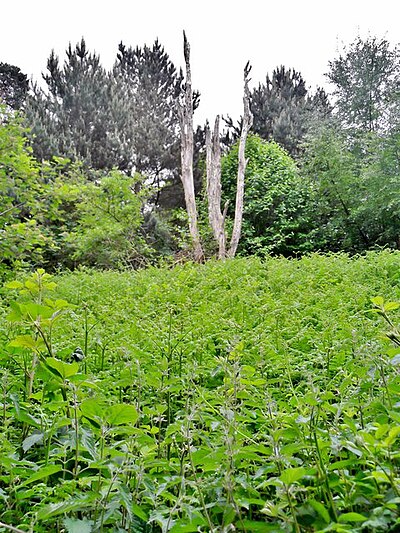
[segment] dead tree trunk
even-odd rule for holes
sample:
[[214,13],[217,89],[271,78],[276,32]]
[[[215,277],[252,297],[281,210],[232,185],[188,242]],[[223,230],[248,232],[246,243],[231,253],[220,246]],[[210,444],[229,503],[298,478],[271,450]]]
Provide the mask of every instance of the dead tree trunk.
[[209,220],[213,233],[215,239],[218,245],[218,258],[223,260],[226,256],[226,242],[225,221],[226,213],[228,205],[225,206],[224,213],[221,212],[221,154],[219,134],[219,116],[217,116],[215,122],[213,134],[211,133],[208,121],[206,127],[206,156],[207,178],[207,192]]
[[196,203],[195,198],[193,172],[193,155],[194,151],[193,128],[193,98],[190,61],[190,46],[184,31],[184,53],[186,69],[186,77],[184,93],[182,100],[178,103],[178,108],[181,136],[181,163],[182,167],[181,174],[181,179],[184,190],[185,202],[188,215],[190,233],[193,245],[194,259],[201,262],[203,254],[198,228]]
[[245,172],[247,163],[245,156],[245,150],[247,137],[250,129],[253,123],[253,116],[250,109],[250,92],[248,86],[251,67],[248,62],[244,69],[244,92],[243,101],[244,109],[243,120],[239,144],[238,157],[238,163],[237,184],[235,210],[235,216],[230,245],[228,253],[228,257],[234,257],[236,253],[237,247],[240,239],[243,215],[244,183]]
[[207,186],[207,190],[209,221],[219,250],[218,255],[219,259],[235,256],[240,237],[243,214],[244,180],[245,171],[247,162],[245,158],[245,147],[248,133],[252,124],[252,115],[250,109],[250,95],[248,87],[249,78],[248,77],[251,67],[247,64],[244,70],[244,111],[242,127],[239,145],[238,158],[237,188],[234,225],[229,251],[226,251],[226,242],[225,221],[228,205],[228,203],[225,204],[224,211],[221,213],[221,155],[219,135],[219,115],[216,119],[213,134],[211,133],[208,122],[206,128],[206,144]]

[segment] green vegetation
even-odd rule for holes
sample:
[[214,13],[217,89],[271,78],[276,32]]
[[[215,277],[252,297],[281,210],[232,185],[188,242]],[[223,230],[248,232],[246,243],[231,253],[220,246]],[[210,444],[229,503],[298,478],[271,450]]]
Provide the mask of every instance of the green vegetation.
[[0,522],[24,531],[108,532],[127,531],[137,532],[254,531],[296,532],[317,531],[396,531],[399,524],[400,480],[398,442],[400,422],[399,334],[395,328],[400,290],[399,253],[370,253],[363,257],[309,255],[300,260],[274,259],[241,259],[197,265],[188,264],[169,269],[151,268],[133,273],[79,271],[53,278],[40,270],[25,280],[12,281],[5,290],[0,334],[1,356]]
[[[44,266],[48,271],[60,268],[74,268],[75,264],[105,268],[115,268],[127,266],[140,266],[151,260],[153,252],[142,233],[143,215],[143,206],[150,193],[142,184],[143,178],[139,175],[129,176],[116,170],[104,173],[84,171],[81,164],[55,157],[51,162],[38,163],[34,158],[24,136],[25,130],[16,116],[6,112],[4,122],[0,124],[0,196],[1,200],[0,219],[2,253],[0,257],[0,277],[12,275],[13,271]],[[139,191],[134,194],[135,187]]]
[[[246,156],[248,160],[245,177],[244,216],[240,246],[240,253],[264,255],[270,253],[288,255],[304,252],[308,238],[304,236],[304,232],[309,229],[305,224],[303,213],[308,194],[306,180],[300,178],[295,162],[278,144],[272,141],[268,142],[253,134],[247,139],[246,148]],[[236,182],[238,154],[238,143],[236,143],[222,161],[222,184],[225,197],[230,203],[228,213],[233,219],[236,191]]]
[[[193,253],[180,177],[180,125],[176,103],[189,85],[157,40],[152,47],[127,47],[121,43],[114,67],[107,72],[83,41],[69,48],[63,66],[53,52],[47,64],[46,87],[31,86],[17,66],[0,64],[0,533],[122,533],[260,532],[291,533],[326,531],[369,533],[400,530],[400,303],[400,254],[392,250],[400,247],[400,162],[399,111],[400,49],[383,39],[357,37],[329,66],[328,78],[334,86],[335,109],[321,87],[311,94],[300,72],[280,66],[250,93],[254,134],[248,138],[243,225],[239,251],[243,258],[201,265],[188,262]],[[222,193],[227,229],[233,224],[240,127],[228,118],[223,136]],[[194,180],[206,261],[216,255],[206,212],[204,127],[194,134]],[[195,91],[189,109],[199,106],[199,94]]]
[[[185,81],[158,40],[151,46],[133,47],[120,44],[114,67],[107,71],[83,39],[75,47],[69,45],[64,63],[52,52],[48,58],[45,88],[27,85],[27,80],[16,66],[0,63],[0,253],[0,275],[3,279],[19,269],[33,270],[39,267],[52,272],[84,266],[106,269],[134,268],[180,257],[193,257],[187,217],[180,216],[186,202],[181,181],[180,136],[177,102],[182,98]],[[251,91],[249,105],[254,115],[252,134],[248,141],[243,225],[238,254],[298,256],[310,252],[340,252],[357,253],[379,248],[400,248],[399,187],[400,182],[399,119],[400,48],[383,39],[358,37],[329,62],[327,76],[336,104],[322,88],[310,93],[300,72],[280,65]],[[225,149],[222,163],[223,205],[227,199],[226,228],[233,226],[238,152],[237,140],[242,126],[228,117],[220,143]],[[205,128],[200,125],[194,133],[194,187],[201,214],[201,232],[206,259],[215,256],[215,244],[210,242],[205,181]],[[194,90],[193,110],[200,106],[199,94]]]

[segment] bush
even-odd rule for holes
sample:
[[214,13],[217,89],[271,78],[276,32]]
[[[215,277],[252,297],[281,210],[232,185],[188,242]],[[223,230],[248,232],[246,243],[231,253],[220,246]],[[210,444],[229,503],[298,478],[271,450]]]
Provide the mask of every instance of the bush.
[[[245,191],[242,236],[239,246],[239,252],[253,254],[263,254],[270,253],[288,255],[307,249],[306,226],[302,213],[307,197],[307,191],[299,177],[294,160],[277,143],[264,141],[259,137],[254,135],[248,137],[246,148],[246,156],[248,160],[245,178]],[[235,202],[238,153],[238,144],[235,144],[222,161],[222,173],[223,193],[230,202],[229,216],[233,216]]]

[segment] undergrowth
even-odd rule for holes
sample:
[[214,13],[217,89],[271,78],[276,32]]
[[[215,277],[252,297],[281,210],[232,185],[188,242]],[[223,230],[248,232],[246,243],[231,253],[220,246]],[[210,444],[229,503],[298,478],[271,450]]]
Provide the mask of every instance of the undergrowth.
[[2,420],[0,446],[0,531],[65,532],[228,532],[397,531],[400,526],[400,448],[400,336],[396,328],[400,295],[400,253],[381,252],[359,257],[313,255],[299,260],[273,259],[243,259],[129,273],[82,271],[53,278],[41,271],[7,285],[0,314],[0,415]]

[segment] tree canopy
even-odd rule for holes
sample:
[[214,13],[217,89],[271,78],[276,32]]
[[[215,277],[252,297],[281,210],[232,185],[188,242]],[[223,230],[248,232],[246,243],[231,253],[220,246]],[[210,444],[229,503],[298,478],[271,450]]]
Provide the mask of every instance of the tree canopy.
[[2,100],[4,104],[15,110],[21,109],[25,102],[29,88],[29,82],[27,76],[16,66],[0,62],[0,101]]
[[[177,209],[185,205],[181,180],[180,131],[177,101],[185,90],[185,81],[158,39],[150,46],[119,45],[114,65],[108,71],[83,40],[67,48],[64,62],[53,53],[49,54],[43,88],[36,84],[30,89],[25,75],[16,66],[0,63],[0,90],[4,106],[1,111],[0,159],[2,266],[43,265],[49,268],[74,267],[81,264],[106,268],[144,264],[188,248],[187,218]],[[250,89],[250,107],[255,119],[247,148],[248,165],[245,184],[243,238],[238,250],[243,254],[277,254],[294,255],[314,250],[359,252],[379,246],[399,247],[400,122],[400,60],[398,47],[379,37],[356,38],[330,61],[327,77],[334,91],[330,96],[322,88],[310,89],[299,71],[282,66],[267,74],[264,82]],[[218,135],[223,156],[221,217],[226,200],[230,201],[226,217],[227,231],[232,223],[237,167],[237,140],[242,123],[228,119],[230,138],[227,144]],[[193,166],[195,197],[200,207],[200,234],[207,234],[203,212],[206,177],[205,127],[199,126],[193,133]],[[192,102],[193,112],[199,104],[199,95],[194,89]]]
[[392,48],[388,40],[370,36],[366,40],[358,36],[353,42],[343,48],[338,57],[329,62],[328,80],[333,84],[336,110],[340,120],[344,127],[363,132],[384,132],[392,128],[394,124],[399,124],[400,52],[398,46]]

